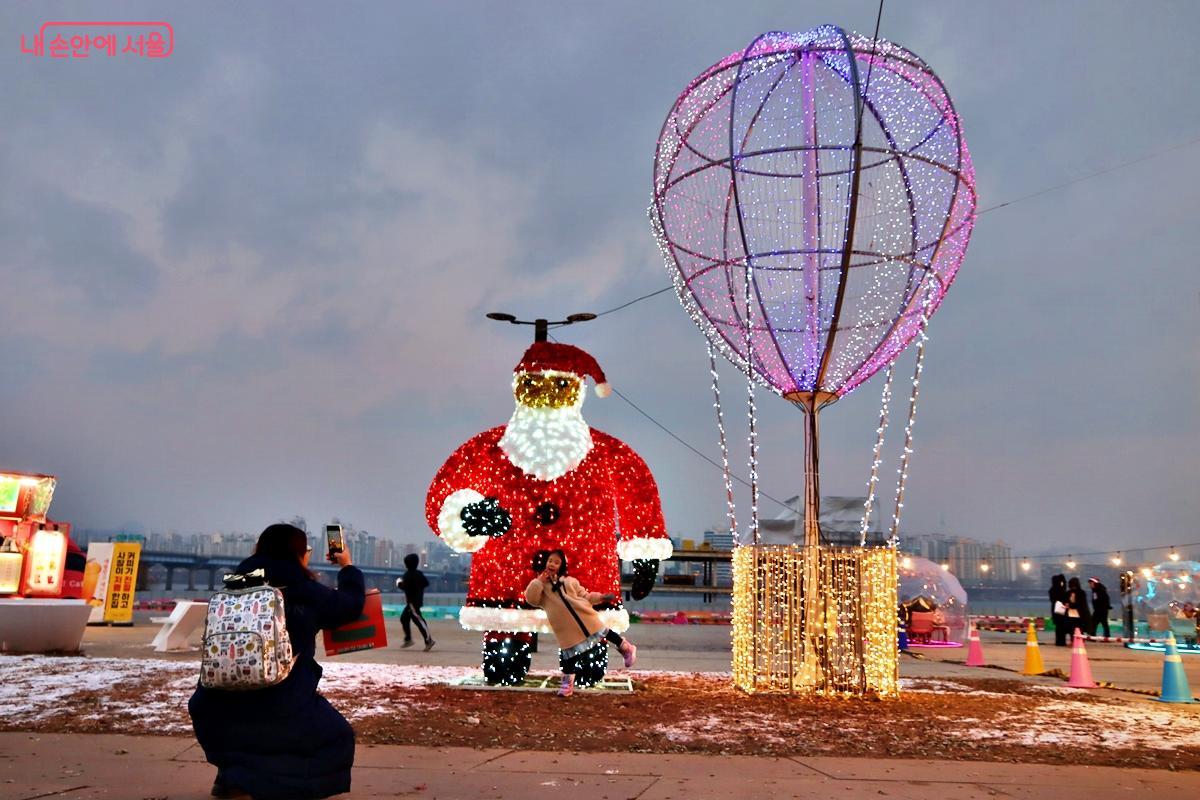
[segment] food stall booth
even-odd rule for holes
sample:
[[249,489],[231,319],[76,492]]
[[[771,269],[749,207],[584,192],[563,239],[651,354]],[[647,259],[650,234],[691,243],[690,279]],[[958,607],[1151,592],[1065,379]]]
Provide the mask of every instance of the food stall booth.
[[51,520],[47,515],[56,484],[55,476],[0,471],[0,652],[11,653],[78,651],[91,607],[81,598],[85,573],[83,553],[70,541],[70,524]]

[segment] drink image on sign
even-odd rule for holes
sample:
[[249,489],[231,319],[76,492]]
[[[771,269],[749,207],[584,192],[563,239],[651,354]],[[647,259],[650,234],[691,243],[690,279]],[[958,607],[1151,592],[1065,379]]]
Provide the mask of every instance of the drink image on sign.
[[328,552],[331,558],[334,553],[340,553],[345,549],[343,529],[340,524],[337,525],[326,525],[326,536],[328,547]]

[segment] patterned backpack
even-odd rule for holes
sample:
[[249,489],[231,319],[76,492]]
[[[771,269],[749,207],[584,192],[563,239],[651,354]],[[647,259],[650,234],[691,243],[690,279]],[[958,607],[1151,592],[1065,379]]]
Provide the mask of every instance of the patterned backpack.
[[203,637],[200,683],[207,688],[227,690],[253,690],[271,686],[285,680],[295,661],[286,625],[283,596],[280,589],[265,584],[265,571],[257,570],[245,576],[225,575],[226,588],[215,593],[210,599]]

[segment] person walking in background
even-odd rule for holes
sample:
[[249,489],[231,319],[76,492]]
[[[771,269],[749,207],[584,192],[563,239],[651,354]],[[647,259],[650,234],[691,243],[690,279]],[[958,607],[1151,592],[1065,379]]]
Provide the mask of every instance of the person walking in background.
[[436,645],[429,632],[428,624],[421,612],[425,590],[430,584],[424,573],[417,568],[420,560],[418,554],[410,553],[403,558],[407,570],[397,581],[397,587],[405,592],[406,604],[400,617],[404,635],[402,647],[407,648],[413,645],[411,625],[415,624],[424,641],[426,653]]
[[1105,641],[1109,639],[1111,635],[1110,631],[1109,614],[1112,607],[1108,591],[1105,585],[1100,581],[1098,577],[1092,576],[1088,580],[1092,595],[1092,612],[1093,612],[1090,635],[1095,636],[1100,626],[1103,625]]
[[1077,629],[1085,634],[1091,631],[1091,616],[1086,592],[1082,588],[1078,577],[1073,577],[1068,581],[1067,616],[1067,621],[1072,633]]
[[1068,646],[1067,636],[1072,632],[1068,630],[1067,603],[1068,595],[1066,578],[1062,573],[1052,576],[1049,594],[1051,609],[1051,614],[1055,629],[1055,645],[1063,647]]
[[364,577],[345,549],[329,552],[329,561],[340,566],[335,590],[321,584],[307,567],[311,554],[305,531],[288,524],[274,524],[262,531],[253,555],[236,567],[240,577],[264,569],[266,583],[282,590],[286,625],[295,661],[286,678],[274,685],[244,692],[198,686],[188,705],[196,737],[210,763],[218,768],[211,795],[218,798],[252,797],[256,800],[317,800],[350,791],[356,738],[350,724],[317,690],[324,670],[315,660],[316,634],[322,629],[336,628],[360,617],[365,601]]

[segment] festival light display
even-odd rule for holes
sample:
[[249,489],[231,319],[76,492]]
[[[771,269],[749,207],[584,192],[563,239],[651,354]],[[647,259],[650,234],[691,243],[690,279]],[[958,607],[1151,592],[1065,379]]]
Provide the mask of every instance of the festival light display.
[[[895,551],[890,548],[809,548],[798,546],[740,546],[733,551],[733,680],[736,687],[755,692],[804,692],[819,686],[824,694],[839,696],[871,695],[887,699],[898,697],[896,585],[897,578]],[[806,597],[822,611],[814,617],[805,606]],[[815,593],[805,593],[801,587],[815,576]],[[807,635],[795,636],[798,627]]]
[[1167,631],[1172,630],[1181,641],[1193,641],[1200,638],[1200,562],[1182,559],[1178,560],[1168,560],[1142,570],[1142,580],[1136,583],[1132,598],[1137,620],[1145,625],[1144,634],[1152,638],[1162,638]]
[[[969,616],[967,593],[957,578],[948,569],[948,564],[939,565],[923,557],[912,556],[901,558],[898,571],[898,600],[902,606],[923,600],[922,607],[935,612],[935,624],[946,626],[946,639],[950,645],[959,646],[967,640]],[[910,647],[915,645],[910,641]]]
[[[889,627],[869,627],[869,620],[895,614],[895,543],[910,453],[923,347],[917,361],[887,556],[889,569],[875,569],[872,550],[860,547],[837,552],[822,544],[819,525],[818,413],[892,362],[913,339],[925,340],[925,326],[944,298],[966,252],[976,213],[974,174],[954,106],[939,79],[919,57],[902,47],[825,25],[802,33],[769,32],[705,70],[680,95],[662,126],[655,161],[651,223],[681,303],[711,344],[748,376],[749,393],[751,492],[750,534],[737,540],[760,551],[735,557],[735,602],[752,603],[740,618],[764,622],[735,627],[735,684],[747,689],[894,694],[894,680],[881,676],[895,671],[895,641],[870,643]],[[801,407],[805,413],[805,548],[770,554],[757,540],[755,382]],[[852,573],[891,581],[890,589],[839,580]],[[869,515],[878,476],[880,443],[876,449],[865,513]],[[788,657],[745,635],[790,643]],[[847,678],[842,658],[857,658],[855,679]],[[886,428],[891,369],[878,434]]]
[[532,577],[532,557],[540,550],[564,550],[571,574],[591,591],[613,597],[597,609],[604,625],[618,632],[628,629],[629,616],[622,604],[620,560],[633,562],[635,600],[645,596],[657,575],[659,561],[669,558],[674,550],[666,534],[656,482],[643,460],[626,443],[588,426],[580,413],[584,400],[583,377],[595,379],[598,394],[608,394],[604,374],[591,356],[576,347],[542,340],[531,346],[514,370],[513,389],[516,407],[508,424],[481,433],[458,448],[435,475],[426,498],[427,522],[452,550],[473,553],[467,597],[459,621],[466,629],[484,631],[484,673],[489,683],[520,683],[529,667],[530,633],[551,633],[545,612],[524,602],[524,591]]

